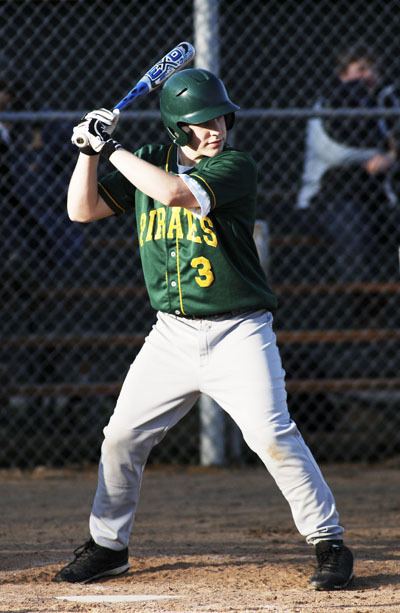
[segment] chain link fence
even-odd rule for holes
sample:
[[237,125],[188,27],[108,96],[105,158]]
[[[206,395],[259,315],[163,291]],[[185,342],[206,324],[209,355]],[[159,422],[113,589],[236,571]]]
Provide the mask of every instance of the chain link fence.
[[[399,4],[396,0],[361,2],[294,0],[171,1],[40,0],[0,1],[0,30],[3,43],[0,51],[1,243],[2,252],[0,381],[0,465],[5,466],[58,465],[97,461],[103,428],[113,409],[122,379],[155,319],[144,286],[133,219],[113,218],[87,225],[70,223],[66,213],[66,191],[77,154],[70,142],[71,127],[87,109],[113,106],[160,56],[182,40],[195,41],[199,34],[195,27],[211,7],[219,16],[213,48],[232,100],[241,106],[231,138],[232,144],[252,153],[260,168],[259,217],[268,227],[268,276],[281,302],[275,319],[287,380],[291,412],[317,457],[323,461],[384,459],[400,452],[400,310],[399,247],[400,173],[396,150],[399,133]],[[122,112],[118,138],[132,150],[147,142],[167,141],[158,113],[158,95],[154,93]],[[200,420],[196,407],[153,452],[151,462],[199,463]],[[232,423],[226,421],[222,435],[226,461],[255,462]]]

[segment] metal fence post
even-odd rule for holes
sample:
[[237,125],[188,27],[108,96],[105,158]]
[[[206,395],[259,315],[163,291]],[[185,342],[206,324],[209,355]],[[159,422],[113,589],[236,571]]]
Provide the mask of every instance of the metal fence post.
[[[194,43],[196,51],[195,66],[209,70],[215,74],[219,74],[219,33],[218,20],[219,0],[194,0],[194,28],[195,38]],[[200,462],[202,466],[215,465],[222,465],[225,461],[225,417],[221,408],[209,397],[202,395],[199,401],[200,423]]]

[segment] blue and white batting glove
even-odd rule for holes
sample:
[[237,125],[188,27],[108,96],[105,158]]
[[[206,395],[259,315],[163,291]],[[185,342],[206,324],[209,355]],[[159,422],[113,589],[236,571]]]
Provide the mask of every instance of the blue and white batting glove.
[[87,126],[87,135],[89,144],[95,152],[100,154],[107,159],[108,159],[115,150],[122,147],[118,142],[112,139],[106,129],[107,125],[97,119],[89,119]]
[[111,136],[117,126],[119,119],[120,114],[118,109],[111,111],[102,107],[101,109],[95,110],[85,114],[82,118],[81,121],[89,120],[93,119],[98,120],[105,125],[105,131]]
[[81,152],[87,155],[96,155],[101,154],[108,159],[113,152],[122,146],[118,142],[109,137],[115,129],[119,118],[119,111],[109,111],[106,109],[99,109],[88,113],[83,116],[82,120],[73,130],[71,141],[79,148]]

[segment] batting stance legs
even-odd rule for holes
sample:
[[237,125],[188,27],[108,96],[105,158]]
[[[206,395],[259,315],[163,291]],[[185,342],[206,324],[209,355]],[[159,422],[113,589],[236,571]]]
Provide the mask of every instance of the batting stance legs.
[[162,313],[129,371],[124,383],[113,415],[104,431],[105,436],[99,470],[99,479],[90,519],[90,533],[98,545],[117,551],[127,548],[137,506],[144,467],[151,450],[190,409],[202,391],[214,399],[238,424],[249,447],[258,454],[288,502],[297,528],[309,543],[340,540],[343,534],[333,496],[309,450],[288,413],[283,370],[272,326],[272,315],[264,310],[228,318],[216,318],[193,320]]

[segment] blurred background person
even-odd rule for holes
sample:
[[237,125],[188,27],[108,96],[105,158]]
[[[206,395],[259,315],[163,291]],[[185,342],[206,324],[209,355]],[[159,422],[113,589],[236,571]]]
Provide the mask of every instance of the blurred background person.
[[68,177],[70,170],[70,151],[69,136],[71,127],[68,122],[52,121],[54,122],[36,122],[29,125],[18,151],[18,155],[14,163],[14,170],[16,175],[15,190],[23,211],[29,211],[30,225],[26,230],[31,246],[29,257],[34,269],[40,270],[42,261],[45,265],[45,269],[57,280],[70,274],[71,267],[78,268],[77,262],[83,250],[83,231],[81,226],[70,224],[64,207],[67,195]]
[[[23,291],[27,286],[38,281],[40,277],[36,264],[46,257],[50,248],[51,238],[45,227],[40,225],[27,196],[34,192],[35,200],[41,197],[32,180],[30,164],[25,164],[24,151],[32,149],[34,156],[35,152],[31,141],[34,137],[34,131],[29,124],[22,129],[18,124],[13,124],[13,128],[4,123],[0,123],[0,187],[2,214],[0,229],[1,255],[4,267],[3,272],[3,291]],[[0,84],[0,112],[19,110],[13,86],[3,80]]]
[[[0,122],[0,189],[2,209],[1,238],[1,250],[8,287],[21,291],[26,284],[32,286],[42,282],[44,272],[53,275],[55,280],[65,276],[83,249],[83,233],[81,228],[70,224],[65,211],[65,204],[70,166],[70,147],[68,138],[71,128],[68,122],[38,122],[10,123]],[[18,97],[19,83],[12,84],[0,79],[0,112],[24,110]]]
[[[302,181],[296,204],[298,209],[313,208],[319,219],[323,220],[329,244],[327,251],[328,260],[326,266],[335,280],[350,281],[384,280],[398,277],[398,236],[399,228],[395,218],[398,214],[398,197],[393,179],[397,166],[396,119],[392,117],[364,116],[360,115],[350,116],[315,117],[310,120],[307,126],[305,153]],[[369,111],[374,108],[400,109],[399,99],[394,85],[385,81],[378,61],[373,52],[363,45],[357,45],[338,55],[336,69],[314,106],[315,110],[345,108]]]

